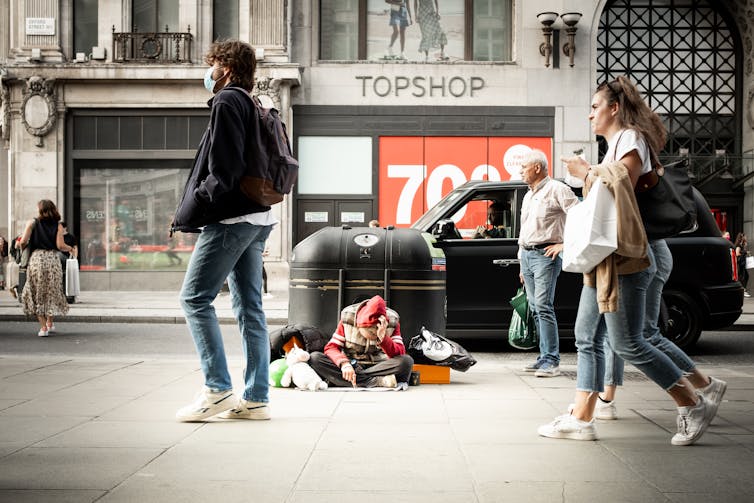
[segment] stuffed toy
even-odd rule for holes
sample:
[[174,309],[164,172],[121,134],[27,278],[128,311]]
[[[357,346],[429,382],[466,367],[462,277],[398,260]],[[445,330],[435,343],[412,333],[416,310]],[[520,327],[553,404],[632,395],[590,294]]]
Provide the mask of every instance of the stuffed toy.
[[281,384],[284,388],[290,386],[291,382],[299,389],[304,389],[314,391],[327,389],[328,386],[306,362],[310,359],[310,353],[294,345],[294,347],[286,356],[287,369],[284,373],[281,379]]
[[275,387],[282,387],[281,380],[283,375],[288,368],[285,358],[280,358],[270,363],[269,368],[269,385]]

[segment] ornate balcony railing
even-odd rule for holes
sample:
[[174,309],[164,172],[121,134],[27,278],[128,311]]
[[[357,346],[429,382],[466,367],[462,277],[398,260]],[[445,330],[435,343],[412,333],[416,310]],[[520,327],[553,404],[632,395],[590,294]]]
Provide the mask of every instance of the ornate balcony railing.
[[191,53],[193,37],[188,26],[187,32],[183,33],[169,32],[166,25],[166,32],[156,32],[152,33],[133,31],[135,32],[116,32],[113,25],[113,46],[112,53],[114,62],[168,63],[187,63],[191,61]]

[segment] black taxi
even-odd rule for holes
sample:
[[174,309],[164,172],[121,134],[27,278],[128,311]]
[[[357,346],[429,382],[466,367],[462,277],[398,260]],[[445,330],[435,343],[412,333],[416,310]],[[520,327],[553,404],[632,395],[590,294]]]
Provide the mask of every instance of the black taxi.
[[[470,181],[452,191],[413,224],[411,228],[432,234],[438,242],[434,244],[445,252],[446,262],[446,335],[457,339],[492,337],[499,338],[506,332],[513,312],[509,302],[519,287],[518,237],[520,228],[520,210],[527,187],[522,181]],[[702,331],[723,328],[733,324],[742,313],[743,289],[738,281],[734,254],[729,242],[723,238],[702,195],[694,189],[697,208],[697,228],[666,240],[674,258],[674,268],[663,292],[664,307],[662,325],[666,336],[682,348],[688,348],[698,340]],[[582,283],[582,274],[562,272],[557,282],[555,305],[561,338],[572,338]],[[478,227],[486,223],[488,206],[497,203],[496,208],[504,207],[499,237],[483,239],[473,239]]]

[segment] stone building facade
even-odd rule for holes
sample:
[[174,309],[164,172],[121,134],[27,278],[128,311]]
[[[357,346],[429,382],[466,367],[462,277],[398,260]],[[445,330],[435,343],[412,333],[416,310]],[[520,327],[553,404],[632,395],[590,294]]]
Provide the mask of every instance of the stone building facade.
[[[208,116],[202,56],[213,39],[232,36],[251,42],[259,51],[257,94],[281,110],[301,164],[301,179],[294,193],[273,209],[281,223],[269,241],[270,262],[287,262],[294,244],[324,225],[365,225],[375,217],[384,225],[407,226],[452,187],[472,178],[516,178],[521,154],[529,148],[541,148],[550,156],[553,176],[564,176],[558,157],[578,151],[596,163],[601,151],[587,120],[592,91],[600,79],[626,72],[638,82],[671,128],[671,140],[662,157],[667,163],[685,159],[721,224],[732,232],[753,232],[750,174],[754,173],[754,27],[754,0],[653,0],[649,2],[594,0],[527,2],[515,0],[438,0],[439,17],[424,0],[408,0],[412,23],[394,30],[390,19],[403,14],[383,0],[9,0],[0,4],[0,236],[17,235],[41,198],[54,199],[81,242],[82,285],[89,289],[174,289],[180,283],[193,236],[168,241],[167,228]],[[558,13],[548,31],[541,12]]]

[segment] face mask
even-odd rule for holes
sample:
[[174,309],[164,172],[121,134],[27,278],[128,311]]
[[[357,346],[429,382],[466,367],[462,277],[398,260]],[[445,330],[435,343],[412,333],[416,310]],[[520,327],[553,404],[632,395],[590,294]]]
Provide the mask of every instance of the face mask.
[[204,86],[209,92],[214,94],[214,89],[218,81],[212,79],[212,75],[215,69],[214,66],[207,69],[205,73],[204,80]]

